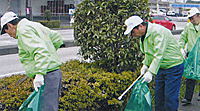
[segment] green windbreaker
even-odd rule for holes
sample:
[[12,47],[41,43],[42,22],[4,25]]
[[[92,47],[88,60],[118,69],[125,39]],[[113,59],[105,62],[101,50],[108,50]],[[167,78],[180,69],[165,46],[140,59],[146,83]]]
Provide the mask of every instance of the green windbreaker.
[[181,51],[175,38],[172,34],[170,30],[167,29],[160,25],[156,24],[148,23],[147,33],[146,34],[143,43],[142,42],[140,37],[140,46],[141,50],[145,55],[145,57],[143,61],[143,64],[149,66],[148,72],[149,71],[154,74],[157,74],[159,68],[166,69],[167,69],[180,64],[183,63],[184,59],[181,53]]
[[184,28],[184,29],[181,34],[180,36],[179,43],[180,48],[185,49],[186,42],[187,43],[188,43],[187,47],[187,51],[190,52],[196,42],[196,41],[198,38],[199,37],[200,37],[200,24],[198,30],[199,30],[197,33],[194,26],[190,21],[189,23],[187,23],[185,27]]
[[16,38],[18,39],[18,43],[19,57],[22,64],[25,70],[28,77],[33,77],[37,74],[47,75],[47,72],[59,69],[59,67],[62,63],[59,56],[57,52],[57,50],[63,43],[63,41],[61,35],[56,31],[50,30],[49,28],[45,27],[39,23],[30,21],[26,19],[22,19],[18,24],[17,27],[17,34]]

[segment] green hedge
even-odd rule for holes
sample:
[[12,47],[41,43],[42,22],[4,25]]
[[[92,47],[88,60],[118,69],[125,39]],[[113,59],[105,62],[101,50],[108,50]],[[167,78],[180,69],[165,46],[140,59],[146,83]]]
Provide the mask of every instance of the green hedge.
[[[126,105],[130,96],[130,91],[123,97],[121,101],[117,99],[125,90],[138,76],[138,72],[125,71],[119,74],[112,72],[113,73],[103,71],[102,69],[96,68],[94,67],[93,63],[84,63],[77,60],[72,61],[65,62],[61,67],[63,77],[62,81],[63,81],[60,99],[59,107],[59,111],[75,110],[100,111],[106,111],[111,110],[118,111],[122,111]],[[1,90],[0,95],[1,99],[0,102],[3,108],[0,110],[9,111],[17,111],[20,106],[25,100],[31,92],[33,92],[32,78],[27,78],[23,83],[16,85],[17,81],[19,81],[24,75],[13,75],[13,76],[0,79],[0,84],[1,82],[0,88]],[[153,95],[153,83],[149,84]]]
[[[72,60],[74,61],[69,61],[65,63],[61,66],[63,77],[62,81],[63,81],[61,92],[59,107],[59,111],[75,110],[100,111],[110,111],[108,110],[117,111],[122,111],[125,107],[128,101],[130,96],[131,90],[123,97],[121,101],[117,100],[117,99],[125,90],[139,75],[139,71],[133,72],[129,71],[125,71],[119,74],[114,73],[106,72],[101,69],[94,67],[93,63],[84,63],[77,60]],[[6,78],[0,79],[0,105],[2,105],[2,109],[0,106],[0,110],[9,111],[17,111],[20,106],[30,94],[34,90],[32,85],[33,79],[28,77],[24,82],[20,84],[15,84],[26,75],[14,75]],[[151,91],[152,103],[153,109],[155,102],[154,97],[155,79],[148,85]],[[185,78],[182,79],[182,84],[180,92],[180,99],[183,99],[184,95],[185,87]],[[195,92],[197,92],[198,87],[196,87]]]
[[41,24],[49,28],[59,28],[61,23],[61,22],[57,20],[53,20],[49,21],[43,20],[45,21],[39,21]]

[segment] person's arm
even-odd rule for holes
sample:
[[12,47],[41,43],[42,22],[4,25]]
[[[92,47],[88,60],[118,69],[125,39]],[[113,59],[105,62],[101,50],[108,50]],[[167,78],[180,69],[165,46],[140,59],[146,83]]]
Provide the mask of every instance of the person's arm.
[[63,43],[62,37],[61,34],[56,31],[51,30],[51,34],[49,36],[51,39],[53,44],[57,51],[58,47],[59,49],[60,47]]
[[187,34],[188,36],[188,30],[187,32],[188,28],[189,27],[185,26],[183,31],[182,31],[180,35],[179,42],[178,41],[179,45],[179,46],[181,49],[185,49],[185,46],[188,41]]

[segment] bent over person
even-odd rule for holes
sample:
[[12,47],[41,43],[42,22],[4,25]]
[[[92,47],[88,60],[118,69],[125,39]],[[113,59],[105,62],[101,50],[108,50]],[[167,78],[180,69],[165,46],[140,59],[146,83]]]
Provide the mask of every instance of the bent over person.
[[143,63],[143,67],[141,69],[141,74],[144,74],[143,79],[144,77],[144,81],[150,83],[152,80],[154,74],[155,76],[155,110],[158,111],[176,111],[178,110],[179,100],[179,92],[181,84],[181,80],[183,72],[184,66],[184,62],[183,64],[184,59],[178,44],[175,38],[172,34],[171,31],[166,28],[162,26],[157,24],[153,24],[149,22],[143,22],[143,20],[138,16],[130,16],[125,22],[125,26],[126,24],[127,28],[124,34],[126,35],[130,33],[133,36],[140,39],[140,47],[141,51],[145,54],[145,57],[142,63]]
[[44,90],[41,96],[40,107],[41,111],[58,111],[59,98],[59,94],[61,89],[62,79],[62,74],[59,66],[62,64],[62,63],[59,56],[57,52],[57,50],[63,43],[62,37],[61,36],[58,32],[51,30],[48,28],[44,26],[39,23],[30,21],[26,19],[25,18],[20,20],[14,12],[6,12],[1,18],[1,34],[7,33],[12,37],[16,39],[18,39],[18,45],[19,57],[28,77],[33,77],[34,79],[33,83],[34,85],[35,90],[38,91],[38,88],[45,84]]
[[[200,36],[200,11],[195,7],[194,7],[189,10],[189,15],[187,16],[190,21],[191,22],[187,23],[182,32],[180,36],[179,43],[181,49],[184,56],[190,55],[189,54],[192,50],[192,49],[195,44],[197,40]],[[192,99],[196,82],[196,80],[194,79],[187,79],[186,77],[186,84],[185,99],[184,99],[180,102],[184,103],[183,106],[188,105],[186,104],[191,104]],[[200,92],[199,90],[198,101],[200,101]]]

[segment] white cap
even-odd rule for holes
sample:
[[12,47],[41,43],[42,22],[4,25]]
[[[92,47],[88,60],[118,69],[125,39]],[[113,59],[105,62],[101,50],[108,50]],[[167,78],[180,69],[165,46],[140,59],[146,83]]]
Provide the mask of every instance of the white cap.
[[188,17],[187,15],[188,18],[193,16],[198,13],[200,13],[200,11],[195,7],[191,8],[191,9],[188,13]]
[[125,22],[125,24],[127,27],[126,31],[123,33],[126,35],[130,33],[134,27],[135,27],[142,23],[144,21],[138,16],[132,16],[128,18]]
[[6,12],[1,18],[1,35],[5,33],[4,28],[3,30],[4,25],[17,18],[18,18],[16,14],[13,12]]

